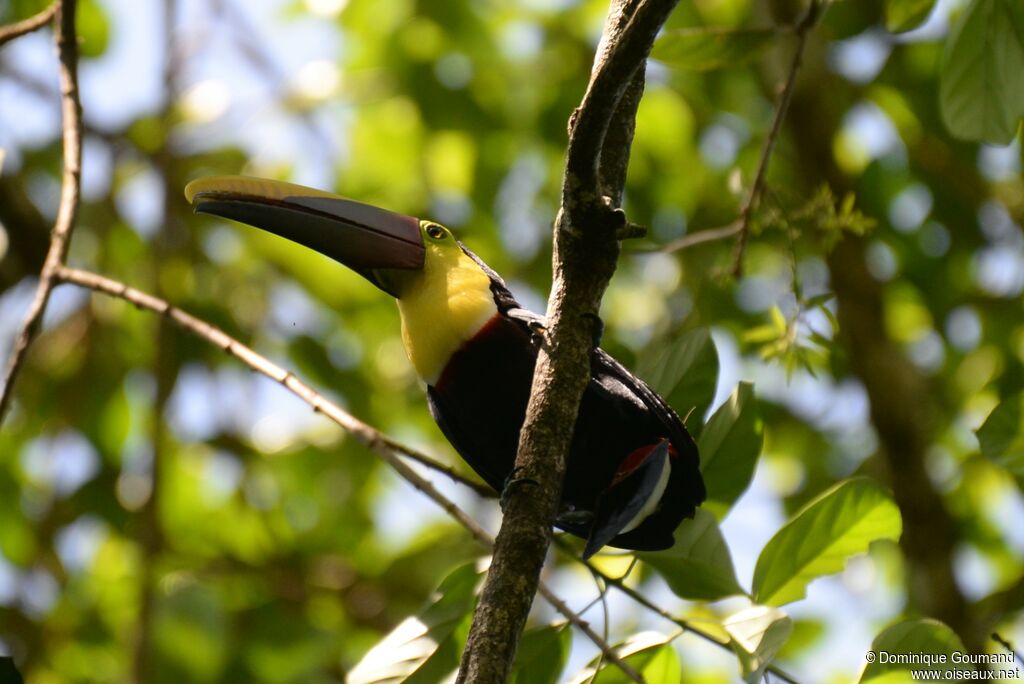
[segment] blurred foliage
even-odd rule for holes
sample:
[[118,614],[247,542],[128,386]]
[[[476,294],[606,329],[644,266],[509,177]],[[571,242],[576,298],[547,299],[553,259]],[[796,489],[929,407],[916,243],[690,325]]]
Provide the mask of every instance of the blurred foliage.
[[[835,0],[810,36],[789,121],[782,131],[739,280],[722,277],[732,263],[732,241],[713,241],[671,254],[660,249],[682,235],[734,222],[753,176],[792,52],[791,24],[807,9],[803,0],[700,0],[680,3],[655,51],[632,150],[625,210],[650,233],[627,249],[604,305],[605,348],[663,392],[699,441],[710,495],[705,512],[680,530],[673,550],[643,556],[628,583],[731,644],[735,657],[612,601],[608,636],[649,681],[752,681],[772,658],[803,681],[855,680],[867,639],[853,660],[824,666],[820,648],[834,648],[854,618],[880,633],[872,647],[943,651],[960,639],[941,624],[920,620],[907,596],[912,574],[895,539],[901,512],[880,482],[887,478],[861,384],[841,338],[830,274],[838,243],[856,239],[882,293],[886,334],[922,377],[932,433],[926,474],[955,519],[957,572],[972,616],[1024,642],[1021,442],[1024,381],[1024,185],[1020,177],[1021,11],[1013,0],[970,0],[944,23],[930,0]],[[457,661],[468,623],[481,549],[338,428],[220,351],[122,303],[61,288],[18,385],[15,408],[0,432],[0,651],[12,654],[28,682],[145,681],[333,682],[443,679]],[[287,57],[310,52],[250,23],[241,2],[202,2],[176,15],[177,52],[165,73],[160,39],[135,66],[159,91],[145,107],[119,105],[135,81],[101,85],[93,76],[114,61],[135,60],[117,46],[138,27],[124,4],[79,0],[86,140],[86,191],[69,261],[161,295],[284,364],[365,421],[468,472],[432,422],[399,338],[395,305],[359,277],[277,238],[191,215],[181,192],[187,181],[205,174],[242,173],[318,183],[354,198],[447,223],[534,308],[542,307],[550,281],[550,227],[558,202],[567,120],[582,95],[607,4],[599,0],[516,3],[297,0],[262,11],[282,31],[314,26],[339,45],[332,57],[295,65]],[[0,55],[0,324],[14,326],[37,274],[60,185],[60,145],[50,47],[11,44]],[[622,681],[580,636],[539,606],[517,660],[516,681]],[[832,591],[782,609],[750,606],[749,595],[775,605],[795,600],[820,576],[844,570]],[[590,586],[591,577],[560,554],[549,569],[557,588]],[[46,6],[42,0],[0,3],[0,23],[24,18]],[[474,517],[493,523],[497,505],[449,487]],[[737,519],[754,528],[760,516],[773,516],[774,538],[735,534]],[[631,558],[607,553],[596,562],[613,576],[626,573]],[[836,585],[863,614],[833,616]],[[15,135],[35,117],[54,126],[46,137]],[[727,662],[679,656],[692,648],[726,654]],[[161,16],[161,3],[142,3],[146,16]]]

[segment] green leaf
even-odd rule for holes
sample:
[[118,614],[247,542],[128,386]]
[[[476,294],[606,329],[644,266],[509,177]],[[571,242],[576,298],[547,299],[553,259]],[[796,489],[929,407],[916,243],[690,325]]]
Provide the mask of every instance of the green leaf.
[[475,590],[479,576],[474,562],[459,566],[442,581],[430,603],[424,607],[418,615],[408,617],[366,653],[349,673],[346,682],[350,684],[372,684],[399,680],[406,681],[439,681],[457,667],[461,647],[449,640],[460,626],[468,620],[475,602]]
[[936,0],[886,0],[885,9],[885,25],[887,30],[893,33],[900,33],[912,30],[925,22],[936,4]]
[[851,556],[866,552],[871,543],[880,539],[898,539],[902,531],[902,522],[899,510],[887,491],[871,479],[859,477],[841,482],[810,502],[798,512],[768,542],[760,554],[753,577],[753,595],[759,604],[782,605],[804,597],[807,584],[815,578],[840,571]]
[[991,461],[1004,467],[1012,473],[1020,483],[1024,483],[1024,402],[1021,394],[1006,399],[998,404],[982,425],[976,432],[983,456]]
[[1024,113],[1024,9],[1016,5],[1019,0],[973,0],[947,40],[940,71],[940,107],[944,123],[953,135],[959,138],[1007,145],[1015,136],[1019,119]]
[[726,402],[716,410],[701,433],[698,444],[701,460],[701,468],[708,496],[703,508],[713,513],[718,519],[722,519],[744,490],[749,486],[762,445],[762,430],[752,386],[748,383],[740,383]]
[[93,0],[80,0],[77,5],[76,14],[77,29],[80,39],[80,53],[83,58],[95,58],[100,56],[106,51],[109,41],[110,28],[108,19],[103,9]]
[[676,595],[682,598],[694,600],[714,600],[733,595],[745,593],[736,578],[729,549],[718,527],[716,517],[704,509],[697,509],[694,520],[687,520],[675,531],[675,544],[669,549],[659,552],[645,552],[637,554],[640,559],[656,569],[662,576]]
[[527,631],[523,636],[518,647],[511,681],[515,684],[557,684],[561,673],[565,666],[571,648],[572,631],[563,624],[547,626]]
[[793,624],[793,631],[779,652],[778,657],[787,660],[797,659],[807,653],[812,648],[819,644],[827,632],[826,624],[822,620],[810,619],[794,619]]
[[[943,671],[950,670],[965,672],[973,669],[969,664],[953,662],[952,656],[954,652],[966,652],[965,647],[958,636],[945,624],[930,618],[902,622],[887,628],[876,636],[869,651],[872,661],[867,664],[858,681],[880,684],[884,681],[905,681],[909,670]],[[891,655],[926,654],[934,657],[945,655],[945,663],[893,663]]]
[[[682,676],[680,660],[668,637],[656,632],[642,632],[629,637],[625,642],[615,646],[615,653],[628,664],[640,673],[646,682],[680,682]],[[630,680],[620,668],[599,657],[592,661],[589,666],[569,679],[567,684],[629,684]],[[595,676],[595,670],[599,665],[601,669]]]
[[659,349],[651,349],[641,356],[638,371],[639,375],[684,417],[692,413],[697,419],[688,421],[688,426],[699,427],[708,408],[713,400],[716,388],[719,369],[717,352],[708,330],[703,328],[690,331]]
[[744,609],[727,618],[723,623],[724,628],[731,638],[730,645],[738,656],[745,683],[755,684],[761,680],[767,667],[792,633],[793,626],[791,618],[781,609],[758,605]]
[[50,3],[45,0],[10,0],[0,5],[0,20],[5,24],[26,19],[43,10]]
[[722,27],[680,28],[664,32],[654,45],[650,56],[673,67],[699,71],[707,71],[744,63],[756,57],[773,42],[777,34],[776,29],[738,29]]

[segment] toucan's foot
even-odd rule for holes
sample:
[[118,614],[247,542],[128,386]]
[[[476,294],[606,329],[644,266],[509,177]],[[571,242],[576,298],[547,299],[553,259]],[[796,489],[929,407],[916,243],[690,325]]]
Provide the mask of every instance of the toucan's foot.
[[515,467],[505,479],[499,501],[501,509],[504,512],[507,506],[509,497],[513,487],[525,485],[531,485],[535,486],[539,484],[537,481],[531,478],[524,478],[518,477],[518,473],[524,470],[520,467]]
[[616,238],[621,241],[631,239],[637,239],[646,237],[647,233],[647,228],[642,225],[627,222],[616,230]]
[[541,346],[544,343],[546,334],[548,329],[546,325],[540,320],[532,320],[527,323],[529,329],[531,332],[531,341]]
[[594,326],[592,336],[592,344],[595,349],[599,347],[603,336],[604,328],[605,327],[603,321],[598,314],[589,312],[582,315],[585,318],[590,319],[594,322]]
[[561,512],[556,516],[555,523],[559,525],[563,525],[571,527],[576,526],[591,526],[594,516],[594,512],[587,510],[569,508]]

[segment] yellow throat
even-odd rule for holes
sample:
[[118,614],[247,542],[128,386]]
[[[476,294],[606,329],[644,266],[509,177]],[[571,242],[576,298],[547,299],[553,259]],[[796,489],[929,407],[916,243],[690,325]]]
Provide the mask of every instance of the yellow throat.
[[463,343],[471,339],[498,310],[490,289],[490,278],[461,248],[448,230],[433,222],[421,221],[421,231],[425,247],[424,266],[419,272],[401,274],[401,293],[398,300],[405,349],[419,377],[430,385],[436,383],[447,362]]

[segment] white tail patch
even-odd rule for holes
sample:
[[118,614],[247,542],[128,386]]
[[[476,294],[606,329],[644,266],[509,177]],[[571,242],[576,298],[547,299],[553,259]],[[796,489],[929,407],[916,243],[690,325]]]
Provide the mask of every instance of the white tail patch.
[[625,534],[635,529],[649,516],[656,510],[667,487],[671,472],[671,458],[665,458],[659,479],[654,489],[641,509],[631,521],[620,530],[618,534]]

